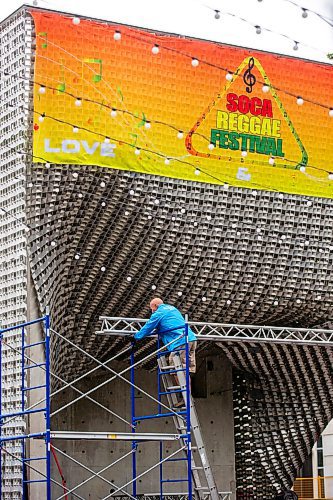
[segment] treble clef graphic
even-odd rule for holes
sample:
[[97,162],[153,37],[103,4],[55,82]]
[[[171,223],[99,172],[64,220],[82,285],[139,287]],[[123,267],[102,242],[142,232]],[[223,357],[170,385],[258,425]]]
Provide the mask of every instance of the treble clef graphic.
[[256,82],[256,78],[252,72],[251,71],[254,67],[254,60],[252,56],[249,60],[248,67],[243,76],[243,80],[246,86],[246,91],[251,94],[252,90],[252,89]]

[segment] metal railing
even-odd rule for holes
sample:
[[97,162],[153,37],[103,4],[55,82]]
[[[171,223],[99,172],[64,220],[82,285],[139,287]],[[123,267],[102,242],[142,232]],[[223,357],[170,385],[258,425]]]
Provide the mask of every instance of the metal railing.
[[320,500],[324,499],[329,500],[333,500],[333,494],[329,493],[333,491],[333,476],[319,477],[298,478],[295,480],[293,489],[298,496],[299,500]]

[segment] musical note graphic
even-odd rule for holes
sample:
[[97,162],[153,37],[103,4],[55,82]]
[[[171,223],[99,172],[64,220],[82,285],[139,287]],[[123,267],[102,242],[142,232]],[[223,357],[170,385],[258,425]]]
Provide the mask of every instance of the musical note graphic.
[[96,83],[96,82],[100,82],[102,79],[102,59],[90,58],[86,58],[82,60],[84,61],[82,62],[92,64],[97,64],[99,65],[99,69],[98,73],[95,73],[92,78],[92,81]]
[[255,85],[256,81],[256,77],[254,75],[251,71],[254,67],[255,64],[252,56],[249,60],[248,64],[248,68],[245,72],[243,76],[243,80],[246,86],[246,92],[251,93],[254,85]]
[[41,32],[37,34],[42,38],[41,48],[47,48],[48,44],[48,33],[46,32]]
[[61,76],[61,83],[57,85],[57,90],[60,94],[61,93],[65,92],[66,88],[65,77],[65,72],[63,62],[61,59],[61,65],[60,63],[61,68],[61,72],[60,70]]

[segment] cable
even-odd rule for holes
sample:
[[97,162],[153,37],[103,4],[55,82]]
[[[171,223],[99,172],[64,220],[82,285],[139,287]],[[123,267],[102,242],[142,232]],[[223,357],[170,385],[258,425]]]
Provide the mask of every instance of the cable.
[[67,490],[68,492],[68,490],[65,477],[64,476],[59,462],[53,446],[54,445],[50,444],[51,451],[53,456],[59,473],[61,478],[63,489],[64,495],[64,499],[67,500],[68,500]]

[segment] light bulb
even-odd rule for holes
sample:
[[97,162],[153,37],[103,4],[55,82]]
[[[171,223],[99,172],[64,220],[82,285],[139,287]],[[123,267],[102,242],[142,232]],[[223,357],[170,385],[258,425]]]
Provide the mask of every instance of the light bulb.
[[129,193],[132,197],[135,193],[135,192],[132,188],[129,192]]
[[312,201],[308,200],[307,202],[307,206],[310,206],[308,207],[312,206]]
[[159,205],[159,203],[160,203],[158,199],[155,199],[154,201],[155,205]]
[[150,121],[146,121],[144,126],[146,129],[150,129],[151,127],[151,122]]
[[186,212],[185,208],[183,208],[180,210],[181,214],[185,214]]
[[129,276],[125,279],[129,282],[131,282],[132,278]]
[[197,67],[199,64],[199,63],[198,59],[194,58],[193,57],[191,63],[193,67]]
[[39,91],[40,94],[45,94],[46,93],[46,89],[45,86],[40,86]]
[[275,164],[275,160],[274,157],[270,157],[268,161],[270,165],[274,165]]
[[110,143],[110,138],[109,137],[105,137],[104,142],[108,144]]
[[227,81],[232,81],[233,76],[231,72],[230,74],[229,70],[226,75],[226,77],[225,75]]
[[274,306],[277,306],[278,305],[278,301],[274,301]]
[[72,174],[74,178],[77,178],[78,177],[78,173],[77,172],[73,172],[73,174]]
[[106,206],[106,202],[104,201],[102,201],[101,206],[104,207]]
[[204,296],[202,298],[203,303],[204,302],[208,299]]
[[168,165],[170,164],[170,159],[168,158],[166,158],[164,162],[167,166]]
[[79,132],[79,128],[75,126],[73,128],[73,133],[78,133]]
[[300,304],[301,302],[300,298],[299,300],[298,298],[296,301],[297,304]]
[[220,17],[220,11],[219,10],[215,10],[215,13],[214,18],[216,19],[220,19],[221,15]]
[[195,173],[194,171],[195,175],[200,175],[200,170],[199,169],[195,169]]
[[156,44],[155,44],[152,49],[152,53],[155,55],[159,53],[159,46]]
[[184,135],[183,132],[184,131],[179,130],[177,134],[177,138],[180,139],[182,139]]
[[119,31],[115,31],[113,38],[114,36],[114,40],[119,41],[121,38],[121,32]]
[[293,46],[293,50],[297,51],[299,47],[299,42],[295,41],[294,43],[296,44]]
[[256,30],[256,34],[259,34],[257,35],[261,34],[261,30],[262,31],[260,26],[258,25],[255,26]]
[[279,196],[278,194],[279,199],[283,199],[284,197],[283,193],[279,193]]
[[317,300],[321,300],[321,296],[319,294],[317,297]]
[[329,113],[329,117],[333,117],[333,108],[330,108],[328,115]]
[[177,295],[180,297],[182,296],[182,292],[180,291],[176,293],[178,294]]
[[329,173],[328,175],[328,179],[331,180],[333,180],[333,173]]
[[302,16],[303,18],[307,18],[308,16],[308,11],[304,8],[302,8]]
[[75,260],[79,260],[80,258],[80,254],[75,254],[75,258],[74,256]]
[[139,156],[141,151],[140,152],[140,148],[136,148],[135,151],[135,155]]
[[226,182],[224,185],[223,183],[223,188],[224,190],[228,190],[229,188],[229,186]]
[[49,169],[51,165],[49,164],[51,163],[46,162],[45,164],[45,168]]
[[156,288],[156,285],[152,285],[151,288],[152,290],[156,290],[157,286]]
[[303,98],[299,96],[298,98],[297,96],[297,105],[301,106],[302,104],[303,106],[304,102]]
[[79,198],[82,198],[83,196],[82,192],[81,194],[80,192],[78,195]]
[[307,172],[306,171],[306,167],[305,166],[301,166],[300,168],[300,172],[303,173]]
[[101,181],[100,186],[104,188],[106,185],[107,184],[103,181]]
[[102,272],[105,272],[106,269],[105,266],[102,266],[101,269]]
[[82,106],[82,102],[81,98],[77,98],[75,102],[75,105],[78,107]]
[[264,84],[262,88],[262,90],[264,93],[268,93],[270,89],[268,85],[266,84]]
[[117,110],[114,108],[113,107],[110,113],[111,117],[115,118],[117,115]]
[[228,306],[229,305],[231,304],[231,300],[227,300],[226,302]]
[[208,149],[211,150],[213,150],[215,146],[213,145],[215,144],[211,143],[208,145]]
[[72,20],[72,23],[75,25],[79,25],[80,23],[80,19],[78,17],[74,17]]
[[56,242],[54,241],[52,241],[51,244],[51,246],[55,247],[56,246]]
[[43,123],[42,122],[45,120],[45,114],[41,114],[43,115],[39,116],[39,122]]
[[250,193],[254,196],[258,195],[257,194],[257,191],[255,190],[254,190]]
[[241,156],[244,157],[246,157],[248,154],[248,152],[244,150],[241,152]]
[[253,307],[254,306],[254,302],[252,301],[250,301],[250,306]]

